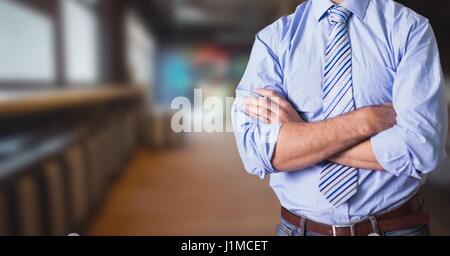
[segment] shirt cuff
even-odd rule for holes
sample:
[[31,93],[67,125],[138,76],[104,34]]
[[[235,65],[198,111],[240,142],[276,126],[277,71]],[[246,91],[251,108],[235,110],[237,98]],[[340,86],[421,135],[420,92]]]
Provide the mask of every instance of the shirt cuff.
[[371,146],[376,158],[381,166],[388,172],[393,174],[397,176],[404,174],[411,175],[411,172],[408,167],[410,162],[409,157],[408,149],[405,143],[402,138],[401,134],[397,127],[393,127],[380,133],[376,135],[371,138]]
[[258,175],[261,179],[265,178],[267,174],[276,173],[277,171],[272,164],[272,160],[278,140],[279,135],[281,130],[282,124],[278,123],[273,124],[261,124],[257,127],[259,135],[255,137],[260,139],[252,141],[255,143],[255,147],[259,153],[260,169],[259,167]]

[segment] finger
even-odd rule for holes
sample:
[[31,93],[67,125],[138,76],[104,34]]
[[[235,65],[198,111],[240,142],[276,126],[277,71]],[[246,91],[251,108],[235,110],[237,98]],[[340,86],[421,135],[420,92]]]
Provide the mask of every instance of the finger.
[[[263,108],[266,109],[263,111],[267,111],[272,112],[264,116],[264,118],[268,118],[273,122],[282,122],[288,120],[296,120],[300,119],[298,114],[288,101],[284,99],[279,97],[275,97],[269,98],[265,96],[261,98],[251,97],[246,98],[244,102],[248,106]],[[275,92],[270,90],[265,90],[262,94],[269,96],[275,95]]]
[[254,91],[266,98],[271,100],[269,102],[253,97],[249,102],[251,104],[266,108],[272,112],[271,121],[274,122],[283,122],[283,120],[288,120],[303,121],[298,113],[289,101],[279,96],[274,90],[262,89],[258,89]]
[[260,98],[252,97],[248,97],[244,99],[244,104],[248,105],[259,106],[268,109],[270,108],[270,102],[268,98]]
[[271,109],[278,114],[283,110],[289,112],[292,107],[289,102],[288,102],[284,99],[280,97],[274,97],[269,99],[271,99]]
[[262,96],[269,98],[271,101],[279,105],[281,109],[282,108],[287,110],[291,108],[292,108],[292,106],[287,100],[282,97],[281,97],[273,90],[265,89],[261,88],[263,89],[258,89],[254,91],[256,92]]
[[259,120],[267,124],[270,124],[271,122],[271,121],[263,116],[259,115],[258,112],[253,110],[254,109],[246,108],[245,111],[246,114],[251,117]]
[[280,112],[280,109],[278,105],[270,101],[269,102],[267,98],[254,98],[250,97],[246,99],[245,105],[246,107],[250,107],[261,108],[260,112],[261,111],[267,112],[269,113],[265,116],[268,118],[273,121],[275,119],[276,119]]
[[270,123],[273,121],[271,120],[276,118],[272,115],[274,114],[270,112],[270,110],[256,106],[249,106],[249,112],[253,113],[258,119],[266,123]]
[[268,119],[271,120],[272,118],[272,111],[271,113],[268,109],[256,106],[250,106],[248,107],[249,111],[250,111],[257,114],[260,117],[264,119]]
[[258,112],[259,114],[265,116],[263,117],[269,119],[273,122],[279,122],[280,119],[283,119],[280,116],[282,112],[284,115],[289,112],[280,108],[279,105],[272,102],[271,102],[268,107],[267,104],[264,100],[260,100],[255,102],[251,102],[252,104],[245,105],[248,107],[251,107],[253,110]]
[[279,118],[284,119],[280,115],[284,114],[288,116],[290,120],[296,120],[301,121],[300,115],[299,114],[289,101],[283,98],[279,97],[278,98],[274,98],[271,104],[272,108],[270,109],[274,109],[274,106],[279,108],[272,111],[275,112],[281,117]]
[[280,106],[280,101],[282,105],[286,106],[286,109],[283,109],[287,112],[289,112],[292,108],[288,102],[280,98],[270,98],[270,99],[266,97],[257,98],[253,97],[249,97],[244,100],[244,104],[249,105],[256,106],[267,109],[275,115],[279,115],[280,111],[282,110]]
[[273,90],[261,88],[257,88],[259,89],[255,89],[255,92],[260,95],[268,98],[277,98],[279,97],[278,93],[277,93]]

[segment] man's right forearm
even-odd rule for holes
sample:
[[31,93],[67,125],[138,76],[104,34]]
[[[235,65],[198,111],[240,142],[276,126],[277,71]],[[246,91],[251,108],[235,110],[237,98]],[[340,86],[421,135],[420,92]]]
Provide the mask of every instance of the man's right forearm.
[[365,108],[331,119],[314,123],[298,122],[285,123],[281,129],[278,141],[272,161],[273,166],[280,171],[294,171],[303,169],[326,160],[340,152],[353,146],[386,129],[390,127],[394,121],[390,120],[384,120],[378,115],[373,115],[374,111],[369,108]]

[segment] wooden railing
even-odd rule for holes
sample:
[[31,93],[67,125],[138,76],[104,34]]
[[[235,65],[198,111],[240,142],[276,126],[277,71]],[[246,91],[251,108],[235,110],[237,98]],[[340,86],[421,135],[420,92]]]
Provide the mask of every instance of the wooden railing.
[[134,98],[144,95],[144,88],[136,87],[114,85],[96,88],[72,89],[46,90],[26,91],[8,91],[0,92],[0,118],[2,117],[15,116],[23,114],[29,114],[68,108],[80,107],[88,105],[95,105]]
[[0,235],[65,235],[71,232],[82,232],[112,181],[122,170],[138,144],[138,133],[145,93],[141,88],[126,86],[90,89],[71,89],[48,91],[24,92],[0,92]]

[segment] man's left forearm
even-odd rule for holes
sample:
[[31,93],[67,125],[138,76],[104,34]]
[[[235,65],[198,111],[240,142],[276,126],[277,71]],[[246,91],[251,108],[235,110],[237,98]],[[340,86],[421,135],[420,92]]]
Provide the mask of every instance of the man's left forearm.
[[[285,99],[280,97],[273,91],[265,89],[258,89],[256,93],[267,98],[260,100],[258,98],[252,97],[247,98],[245,103],[246,109],[250,109],[254,108],[261,111],[252,111],[255,112],[259,112],[256,114],[249,113],[247,114],[253,117],[259,119],[264,122],[269,123],[273,120],[283,123],[290,122],[303,122],[301,118],[289,102]],[[339,164],[363,169],[376,170],[384,170],[377,160],[373,151],[370,140],[367,140],[363,142],[340,152],[330,159],[329,161]],[[272,109],[275,105],[277,108]],[[271,101],[271,105],[267,103]],[[281,115],[282,112],[286,115]],[[269,101],[266,99],[272,99]]]
[[366,169],[380,171],[385,170],[378,162],[372,149],[370,139],[363,142],[336,155],[330,159],[331,162],[342,165],[349,166],[356,168]]

